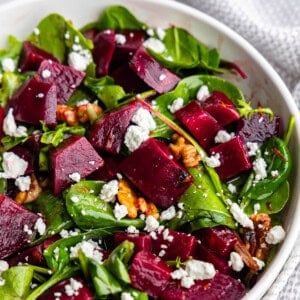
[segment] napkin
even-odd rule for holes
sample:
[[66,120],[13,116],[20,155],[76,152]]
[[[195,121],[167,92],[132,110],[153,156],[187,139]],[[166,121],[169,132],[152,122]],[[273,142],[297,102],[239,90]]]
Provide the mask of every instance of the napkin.
[[[257,49],[269,62],[279,74],[291,92],[299,109],[300,107],[300,4],[299,0],[275,0],[271,1],[251,0],[244,1],[240,0],[181,0],[180,2],[190,5],[211,16],[217,19],[241,35]],[[300,299],[300,240],[299,238],[290,256],[281,272],[267,293],[264,295],[263,300],[271,300],[282,299],[287,300],[296,299]]]

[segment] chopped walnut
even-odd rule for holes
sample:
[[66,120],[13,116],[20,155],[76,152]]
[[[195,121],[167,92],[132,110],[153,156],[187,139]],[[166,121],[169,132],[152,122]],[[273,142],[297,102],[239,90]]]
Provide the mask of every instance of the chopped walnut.
[[36,200],[42,191],[42,189],[35,175],[33,173],[31,176],[31,182],[29,191],[19,192],[16,196],[15,201],[20,204],[32,202]]

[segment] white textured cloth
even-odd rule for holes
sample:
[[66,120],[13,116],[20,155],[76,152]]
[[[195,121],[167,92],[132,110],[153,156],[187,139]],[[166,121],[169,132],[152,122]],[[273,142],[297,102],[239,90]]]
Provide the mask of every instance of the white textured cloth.
[[[249,42],[266,58],[277,71],[292,93],[299,108],[300,108],[300,0],[274,0],[270,1],[256,0],[179,0],[177,1],[190,5],[215,18],[225,24],[245,38]],[[300,299],[300,238],[299,238],[289,258],[277,279],[263,298],[263,300],[277,300],[275,299],[293,300]]]

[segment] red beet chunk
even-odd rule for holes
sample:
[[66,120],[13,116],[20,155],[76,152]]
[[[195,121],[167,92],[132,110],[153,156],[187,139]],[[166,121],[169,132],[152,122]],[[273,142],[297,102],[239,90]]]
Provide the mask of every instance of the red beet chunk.
[[44,121],[48,126],[55,126],[56,124],[57,91],[57,87],[51,83],[42,82],[34,78],[25,83],[18,91],[14,94],[9,103],[9,107],[12,107],[14,116],[17,121],[23,122],[35,125],[39,125],[40,121]]
[[194,251],[196,244],[196,238],[193,236],[185,233],[167,229],[167,231],[165,230],[160,233],[157,233],[157,239],[152,239],[152,252],[160,256],[164,260],[176,260],[177,257],[181,257],[181,261],[187,261],[192,255]]
[[121,170],[138,189],[145,194],[145,196],[159,207],[166,208],[177,202],[180,197],[193,181],[193,178],[178,162],[171,158],[171,153],[164,143],[152,138],[148,138],[140,147],[125,158],[121,164]]
[[40,65],[43,60],[51,60],[56,62],[57,60],[54,56],[47,52],[35,46],[30,42],[29,41],[25,41],[24,43],[23,41],[23,47],[19,64],[19,69],[20,67],[21,72],[30,71],[37,71]]
[[[81,278],[77,277],[71,279],[67,279],[58,283],[49,289],[39,297],[36,299],[43,300],[51,300],[59,298],[60,300],[94,300],[95,298],[92,292],[88,286]],[[67,285],[71,285],[71,281],[72,279],[76,280],[76,281],[81,283],[82,287],[77,290],[78,291],[71,296],[70,296],[66,294],[66,287]],[[61,294],[58,298],[56,294]]]
[[185,126],[196,139],[204,149],[207,149],[214,144],[214,139],[218,131],[222,129],[222,128],[218,123],[216,119],[212,117],[209,113],[202,109],[200,104],[196,101],[192,101],[185,106],[181,109],[176,112],[175,113],[176,118]]
[[229,141],[218,145],[213,147],[209,149],[209,153],[211,154],[220,153],[220,159],[221,165],[215,169],[222,180],[226,180],[233,177],[238,175],[243,172],[251,169],[252,165],[250,160],[244,143],[240,137],[235,137]]
[[174,88],[180,79],[179,77],[161,65],[152,57],[149,54],[142,46],[136,52],[132,58],[129,64],[131,68],[144,82],[155,90],[159,93],[164,93],[169,91]]
[[94,37],[94,42],[93,57],[96,64],[97,65],[96,72],[99,77],[103,76],[108,75],[109,69],[116,45],[115,44],[115,34],[114,30],[104,30],[97,34],[95,38]]
[[71,96],[75,90],[81,83],[85,76],[85,73],[74,69],[74,68],[51,61],[45,59],[41,64],[38,70],[38,76],[40,81],[57,85],[57,102],[64,105]]
[[242,298],[245,294],[246,290],[243,284],[239,281],[227,275],[217,272],[213,279],[205,280],[197,280],[193,286],[188,289],[181,287],[180,283],[173,281],[168,284],[166,288],[162,291],[160,295],[160,299],[165,300],[172,300],[176,299],[189,300],[197,300],[201,299],[210,300],[222,299],[231,300],[238,300]]
[[256,113],[250,118],[243,118],[238,122],[237,131],[237,135],[243,137],[245,142],[254,142],[263,143],[267,139],[271,137],[279,135],[280,127],[280,117],[276,116],[272,119],[270,119],[269,115],[261,113]]
[[30,242],[33,238],[35,234],[34,226],[39,216],[31,212],[20,205],[8,197],[2,194],[0,194],[0,240],[1,240],[0,247],[0,259],[4,258],[26,247]]
[[231,123],[240,119],[240,116],[234,105],[228,97],[223,93],[218,91],[214,91],[210,97],[202,104],[203,109],[216,119],[221,126],[225,126],[230,124]]
[[76,182],[70,178],[70,175],[77,173],[79,174],[81,178],[85,177],[103,165],[103,160],[94,149],[85,137],[75,136],[71,136],[50,153],[52,164],[53,188],[54,195],[58,195],[65,189]]
[[147,234],[144,233],[132,234],[124,232],[117,232],[115,233],[114,234],[114,240],[116,244],[120,244],[121,243],[125,240],[127,240],[134,243],[135,247],[134,249],[135,253],[136,253],[140,251],[145,251],[150,252],[152,247],[151,241],[151,237]]
[[90,29],[85,32],[84,31],[84,36],[89,39],[93,41],[94,43],[95,38],[99,32],[97,29],[93,28],[91,29]]
[[199,230],[194,233],[197,236],[204,246],[213,251],[218,255],[227,259],[229,256],[231,251],[233,251],[234,245],[237,243],[238,239],[237,235],[233,231],[228,228],[224,226],[219,226],[215,227],[209,228],[204,228]]
[[132,286],[149,294],[150,296],[157,297],[167,284],[170,278],[171,271],[172,271],[166,263],[158,257],[151,253],[145,251],[141,251],[136,254],[133,259],[129,272],[130,277]]
[[111,111],[105,114],[92,126],[90,134],[90,141],[92,145],[96,148],[113,154],[117,154],[120,152],[126,130],[130,123],[131,119],[138,107],[136,102],[133,102],[116,110]]
[[22,146],[17,146],[13,148],[10,151],[14,153],[18,156],[24,160],[28,162],[28,166],[26,170],[24,175],[28,175],[33,173],[34,171],[34,157],[33,153],[29,152],[31,151],[27,149]]

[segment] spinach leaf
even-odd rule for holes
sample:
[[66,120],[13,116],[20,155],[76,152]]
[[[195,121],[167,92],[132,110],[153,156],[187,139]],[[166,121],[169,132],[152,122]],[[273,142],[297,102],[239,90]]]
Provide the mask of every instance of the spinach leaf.
[[87,92],[80,89],[77,89],[68,100],[67,103],[68,106],[75,107],[78,102],[83,100],[87,100],[91,102],[92,102],[92,98],[90,96]]
[[[9,35],[7,41],[7,48],[1,49],[0,50],[0,60],[4,59],[5,58],[12,58],[15,62],[17,65],[18,60],[22,50],[22,42],[20,41],[15,37],[11,35]],[[1,67],[2,69],[2,66]]]
[[7,151],[11,149],[20,144],[24,143],[30,137],[26,136],[20,137],[4,136],[1,141],[3,146],[4,150]]

